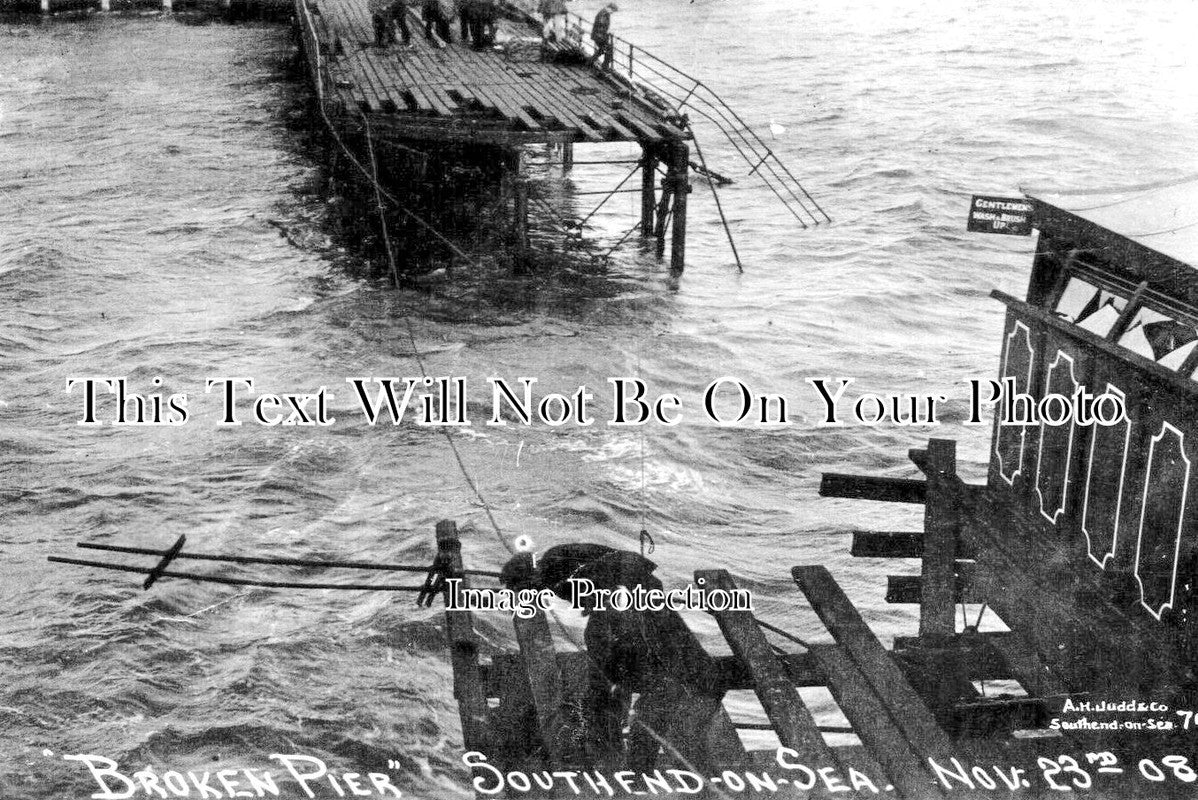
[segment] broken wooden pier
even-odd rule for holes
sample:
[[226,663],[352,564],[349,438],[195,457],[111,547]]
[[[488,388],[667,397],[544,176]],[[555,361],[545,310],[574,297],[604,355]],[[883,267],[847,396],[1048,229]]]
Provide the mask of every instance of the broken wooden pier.
[[[454,24],[447,39],[432,26],[430,33],[412,8],[404,11],[411,42],[378,48],[365,0],[295,0],[295,15],[309,75],[327,126],[339,137],[365,139],[367,149],[377,142],[398,144],[401,152],[421,151],[438,159],[479,159],[480,155],[498,170],[501,193],[510,208],[511,241],[518,252],[527,246],[529,190],[521,165],[521,147],[540,144],[561,148],[563,170],[572,168],[574,144],[639,144],[639,159],[616,158],[594,163],[631,164],[634,170],[600,200],[599,207],[617,192],[640,192],[639,218],[621,242],[635,231],[657,241],[660,256],[668,243],[672,270],[684,269],[690,171],[697,170],[708,177],[715,203],[739,266],[739,257],[715,187],[722,177],[707,167],[691,116],[728,141],[753,178],[763,182],[803,228],[829,221],[828,216],[753,129],[704,83],[619,37],[610,37],[607,58],[595,52],[587,21],[571,15],[566,40],[542,44],[540,19],[514,1],[500,2],[492,46],[471,47],[462,28]],[[578,234],[589,215],[561,226]],[[624,189],[639,170],[641,180]]]
[[[671,267],[681,271],[685,259],[690,131],[668,105],[588,61],[581,52],[565,47],[541,51],[538,23],[516,6],[504,5],[495,37],[509,45],[473,49],[454,24],[450,41],[424,36],[424,25],[413,9],[407,11],[412,38],[409,46],[376,47],[366,0],[296,0],[295,11],[311,81],[330,125],[342,131],[367,127],[374,138],[401,142],[416,149],[456,146],[493,150],[503,168],[502,181],[511,193],[517,245],[526,238],[518,234],[527,227],[527,189],[521,176],[520,147],[541,144],[562,146],[567,169],[574,143],[635,143],[640,145],[641,233],[669,239]],[[529,60],[529,49],[541,55]]]

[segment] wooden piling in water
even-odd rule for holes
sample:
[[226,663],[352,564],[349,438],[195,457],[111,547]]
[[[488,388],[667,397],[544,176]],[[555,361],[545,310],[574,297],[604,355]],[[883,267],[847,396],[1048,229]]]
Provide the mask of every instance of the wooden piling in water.
[[689,191],[689,148],[683,141],[674,141],[671,147],[671,180],[673,184],[673,212],[671,254],[671,269],[675,272],[683,272],[685,264],[685,253],[687,202],[687,195]]
[[516,260],[518,264],[525,262],[527,258],[529,249],[528,226],[529,192],[527,183],[518,177],[514,180],[513,239]]
[[41,10],[42,14],[48,15],[51,13],[51,9],[50,0],[41,0]]
[[656,206],[656,156],[652,147],[648,145],[642,145],[642,178],[641,201],[641,235],[648,238],[653,232],[654,217]]

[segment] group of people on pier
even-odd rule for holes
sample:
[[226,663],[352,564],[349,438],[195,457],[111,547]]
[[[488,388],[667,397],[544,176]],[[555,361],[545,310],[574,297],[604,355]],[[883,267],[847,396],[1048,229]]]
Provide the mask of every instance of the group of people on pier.
[[[426,39],[448,43],[452,41],[451,22],[455,17],[459,20],[461,41],[481,50],[495,43],[496,23],[500,15],[499,0],[368,0],[377,47],[384,48],[397,43],[396,28],[398,28],[404,47],[410,46],[412,35],[407,18],[408,9],[420,9]],[[544,42],[570,44],[570,36],[568,0],[540,0],[538,11],[544,22],[542,36]],[[615,3],[609,2],[599,10],[593,22],[590,35],[594,46],[593,63],[610,68],[613,52],[613,38],[611,34],[611,14],[619,9]]]
[[499,15],[498,0],[368,0],[377,47],[384,48],[396,43],[395,29],[398,28],[404,46],[410,46],[412,34],[407,21],[408,9],[419,9],[424,26],[424,36],[429,40],[437,39],[447,43],[452,41],[451,22],[455,17],[459,20],[461,41],[470,44],[477,50],[495,43],[495,25]]

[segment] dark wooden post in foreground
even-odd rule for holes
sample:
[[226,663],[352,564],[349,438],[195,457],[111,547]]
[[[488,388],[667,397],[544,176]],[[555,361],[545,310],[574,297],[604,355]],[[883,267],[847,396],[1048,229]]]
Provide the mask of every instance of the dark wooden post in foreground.
[[656,168],[657,158],[652,146],[645,144],[642,148],[642,178],[641,201],[641,235],[646,238],[654,233],[654,218],[657,200],[656,195]]
[[542,743],[555,764],[570,763],[572,743],[567,733],[567,722],[563,714],[563,679],[545,612],[538,609],[532,618],[525,619],[518,616],[513,618],[514,629],[520,648],[520,659],[527,677],[529,691],[533,701]]
[[685,253],[687,202],[689,187],[688,173],[689,165],[689,148],[684,142],[678,141],[671,146],[670,163],[670,179],[673,185],[674,208],[673,213],[671,252],[671,271],[678,273],[683,271],[685,264]]
[[942,439],[930,439],[921,469],[925,472],[927,487],[925,506],[925,530],[923,546],[920,620],[919,633],[921,638],[947,640],[955,634],[956,570],[957,541],[960,524],[959,493],[956,489],[956,472],[955,441]]
[[574,143],[571,141],[566,141],[562,143],[562,168],[563,172],[572,170],[574,163]]
[[[488,720],[488,706],[478,658],[478,645],[470,612],[446,608],[446,630],[451,652],[451,663],[454,674],[455,696],[459,703],[464,748],[468,751],[476,750],[487,752],[491,744]],[[439,563],[445,563],[445,579],[460,579],[462,588],[468,587],[461,556],[461,547],[455,521],[443,520],[436,524],[436,537]]]
[[957,558],[959,536],[963,520],[964,486],[956,472],[955,441],[942,439],[930,439],[925,451],[912,451],[911,457],[924,473],[927,481],[921,580],[919,638],[924,647],[943,648],[939,669],[932,677],[929,687],[937,714],[946,714],[965,687],[969,686],[960,651],[952,646],[956,632],[956,604],[958,596]]

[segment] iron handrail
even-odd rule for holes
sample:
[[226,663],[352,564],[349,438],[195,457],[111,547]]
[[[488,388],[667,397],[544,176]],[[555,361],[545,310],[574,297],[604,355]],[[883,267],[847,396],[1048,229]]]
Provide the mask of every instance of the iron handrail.
[[[690,128],[684,109],[689,109],[715,126],[732,145],[740,157],[753,166],[748,175],[758,175],[805,228],[804,218],[794,209],[796,204],[812,223],[831,222],[830,217],[790,170],[744,119],[703,81],[622,37],[609,33],[609,41],[613,51],[607,74],[633,92],[644,90],[645,96],[640,98],[679,118],[683,128]],[[567,36],[577,35],[576,46],[593,58],[597,53],[598,47],[589,41],[592,25],[578,14],[568,12],[567,17]]]

